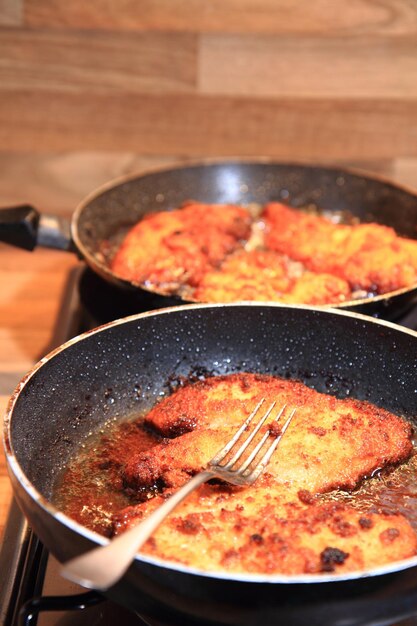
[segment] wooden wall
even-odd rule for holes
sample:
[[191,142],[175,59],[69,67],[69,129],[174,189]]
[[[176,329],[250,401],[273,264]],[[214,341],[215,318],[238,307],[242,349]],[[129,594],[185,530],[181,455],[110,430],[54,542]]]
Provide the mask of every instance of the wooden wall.
[[409,0],[176,0],[0,0],[0,205],[28,200],[46,212],[71,212],[78,200],[99,184],[121,174],[157,165],[209,156],[270,156],[278,159],[349,164],[391,175],[397,180],[417,187],[417,1]]

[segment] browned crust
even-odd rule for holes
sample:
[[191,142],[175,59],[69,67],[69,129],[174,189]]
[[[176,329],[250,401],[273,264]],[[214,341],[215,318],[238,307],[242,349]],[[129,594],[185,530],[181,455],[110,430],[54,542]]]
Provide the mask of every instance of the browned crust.
[[146,553],[203,569],[274,574],[312,574],[363,570],[414,555],[417,550],[416,534],[404,516],[359,510],[347,504],[323,501],[317,496],[339,488],[352,489],[378,469],[389,467],[407,459],[412,452],[411,427],[405,420],[367,402],[350,399],[341,400],[315,391],[298,382],[265,375],[244,373],[215,377],[185,386],[158,404],[145,418],[148,426],[171,436],[148,452],[133,455],[123,470],[125,488],[135,491],[158,485],[163,494],[135,506],[128,507],[114,516],[114,530],[117,534],[137,523],[192,475],[205,467],[210,458],[222,447],[260,398],[278,400],[278,405],[298,406],[297,411],[266,471],[254,485],[244,488],[221,484],[206,484],[188,498],[162,525],[144,547]]
[[[413,286],[417,283],[417,241],[398,236],[392,228],[374,223],[352,224],[337,224],[319,215],[295,209],[277,202],[266,204],[260,217],[255,218],[245,208],[232,205],[208,205],[191,201],[180,209],[152,213],[146,216],[129,231],[111,263],[111,270],[120,277],[166,294],[177,294],[188,299],[205,302],[258,301],[275,301],[316,305],[339,305],[353,300],[387,293]],[[258,232],[257,243],[253,244],[252,229],[256,223]],[[248,238],[252,244],[247,248]]]

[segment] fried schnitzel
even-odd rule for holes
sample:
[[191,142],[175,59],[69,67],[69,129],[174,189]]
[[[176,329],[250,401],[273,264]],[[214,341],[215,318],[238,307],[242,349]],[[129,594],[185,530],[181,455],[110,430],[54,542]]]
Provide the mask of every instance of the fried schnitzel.
[[[404,516],[380,513],[365,513],[344,504],[296,498],[289,499],[285,489],[278,489],[264,483],[247,488],[205,484],[184,501],[164,522],[142,548],[142,552],[164,559],[192,566],[202,570],[294,575],[301,574],[339,573],[369,569],[397,560],[413,556],[417,551],[417,536]],[[114,516],[114,531],[118,534],[136,524],[164,501],[161,496],[138,505],[127,508]]]
[[230,438],[261,397],[266,408],[272,399],[279,405],[298,408],[266,470],[254,484],[248,487],[235,487],[223,484],[205,484],[184,501],[162,524],[144,546],[143,552],[206,570],[292,575],[364,570],[414,555],[417,551],[417,536],[405,516],[373,511],[361,511],[345,503],[326,501],[326,494],[338,489],[351,490],[375,472],[406,460],[412,454],[411,425],[403,419],[367,402],[353,399],[339,399],[316,391],[299,382],[266,375],[242,373],[213,377],[183,387],[157,404],[145,418],[146,426],[166,437],[161,443],[130,458],[122,472],[125,489],[138,497],[157,486],[162,494],[120,511],[113,516],[113,530],[117,535],[145,517],[192,475],[205,468],[212,457]]
[[330,273],[347,281],[352,289],[381,294],[417,283],[417,241],[399,237],[392,228],[374,223],[348,224],[336,224],[321,216],[294,209],[280,203],[269,203],[265,208],[262,215],[266,225],[265,244],[267,248],[301,262],[309,271]]
[[206,271],[193,291],[193,296],[196,300],[206,302],[231,302],[239,300],[272,301],[279,301],[285,303],[302,303],[314,305],[342,302],[348,300],[352,296],[352,292],[347,281],[340,277],[324,272],[316,273],[308,271],[293,263],[288,258],[270,250],[253,250],[249,251],[240,251],[227,257],[219,268]]
[[251,220],[249,213],[244,208],[230,205],[209,205],[198,203],[190,203],[179,209],[148,214],[130,230],[112,260],[111,269],[120,277],[150,287],[161,289],[168,293],[176,293],[184,284],[193,285],[197,283],[201,274],[209,268],[218,265],[224,258],[238,247],[249,237]]
[[[262,415],[273,399],[276,404],[262,429],[279,432],[292,407],[298,407],[264,473],[251,486],[237,487],[215,479],[201,486],[170,514],[141,549],[144,553],[206,571],[298,575],[363,571],[417,554],[417,537],[411,503],[415,497],[414,472],[417,465],[413,452],[411,424],[404,419],[368,402],[350,398],[341,399],[316,391],[297,381],[264,374],[240,373],[211,377],[195,382],[179,380],[177,389],[154,406],[146,416],[119,424],[113,433],[104,433],[93,448],[86,448],[76,461],[69,466],[62,481],[58,506],[77,521],[108,536],[120,533],[142,520],[194,474],[201,470],[244,421],[260,399],[265,398],[258,414]],[[285,404],[284,411],[276,424],[273,420]],[[407,471],[410,488],[401,479]]]
[[261,398],[265,398],[265,407],[274,400],[277,407],[298,407],[294,417],[279,446],[279,452],[272,457],[267,469],[277,484],[284,485],[287,492],[297,493],[300,489],[316,494],[339,488],[352,489],[364,478],[380,468],[397,464],[410,456],[412,449],[410,423],[381,408],[356,399],[340,399],[316,391],[299,382],[266,375],[241,373],[227,376],[211,377],[203,381],[187,385],[157,404],[145,418],[145,424],[166,437],[176,437],[165,441],[146,452],[133,455],[124,468],[123,477],[125,485],[134,489],[150,487],[156,484],[177,487],[203,468],[219,449],[225,444]]
[[268,203],[257,218],[242,206],[190,202],[179,209],[150,213],[129,230],[111,262],[111,270],[120,277],[167,294],[176,294],[191,300],[207,302],[224,302],[244,300],[273,301],[318,305],[337,304],[360,297],[391,292],[417,283],[417,241],[398,236],[392,228],[375,223],[342,224],[333,222],[325,217],[275,202]]

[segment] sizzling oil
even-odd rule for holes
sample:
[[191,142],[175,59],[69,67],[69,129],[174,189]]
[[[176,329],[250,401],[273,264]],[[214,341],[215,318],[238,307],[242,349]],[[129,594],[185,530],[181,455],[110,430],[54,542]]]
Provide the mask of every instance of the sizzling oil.
[[131,421],[108,426],[99,437],[94,437],[84,444],[77,455],[69,464],[58,480],[54,493],[54,502],[61,510],[81,524],[99,533],[110,536],[112,528],[112,514],[136,502],[134,495],[126,493],[123,487],[120,470],[132,454],[147,450],[159,443],[161,439],[145,430],[140,421]]
[[417,533],[417,451],[414,443],[414,452],[411,458],[405,463],[390,471],[386,470],[379,472],[364,480],[356,490],[349,492],[339,490],[323,496],[324,499],[337,500],[369,512],[380,512],[390,514],[401,513],[408,519],[413,528]]
[[[145,494],[128,493],[123,487],[121,476],[121,468],[132,454],[148,450],[161,442],[161,438],[147,431],[140,419],[108,426],[101,435],[93,438],[82,447],[79,453],[68,466],[58,481],[54,494],[54,502],[65,513],[83,525],[109,537],[112,531],[112,514],[143,499]],[[414,448],[415,452],[407,462],[390,471],[385,470],[363,480],[360,486],[352,492],[336,491],[320,496],[325,500],[334,500],[341,501],[364,511],[403,514],[417,533],[417,451],[415,443]],[[155,492],[149,491],[145,496],[152,497]]]

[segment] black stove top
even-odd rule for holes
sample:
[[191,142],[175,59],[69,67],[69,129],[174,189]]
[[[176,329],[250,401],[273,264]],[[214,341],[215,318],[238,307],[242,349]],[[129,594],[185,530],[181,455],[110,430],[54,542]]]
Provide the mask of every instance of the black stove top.
[[[11,507],[0,553],[0,626],[113,626],[118,623],[124,626],[181,626],[177,623],[163,624],[154,621],[150,622],[93,592],[87,592],[82,588],[62,578],[58,573],[58,564],[49,554],[28,526],[14,501]],[[79,267],[70,274],[58,318],[54,340],[55,346],[78,334],[98,325],[132,314],[178,304],[178,300],[171,300],[143,292],[123,292],[104,281],[87,268]],[[417,329],[417,306],[396,322],[409,328]],[[417,618],[406,620],[395,626],[417,626]]]

